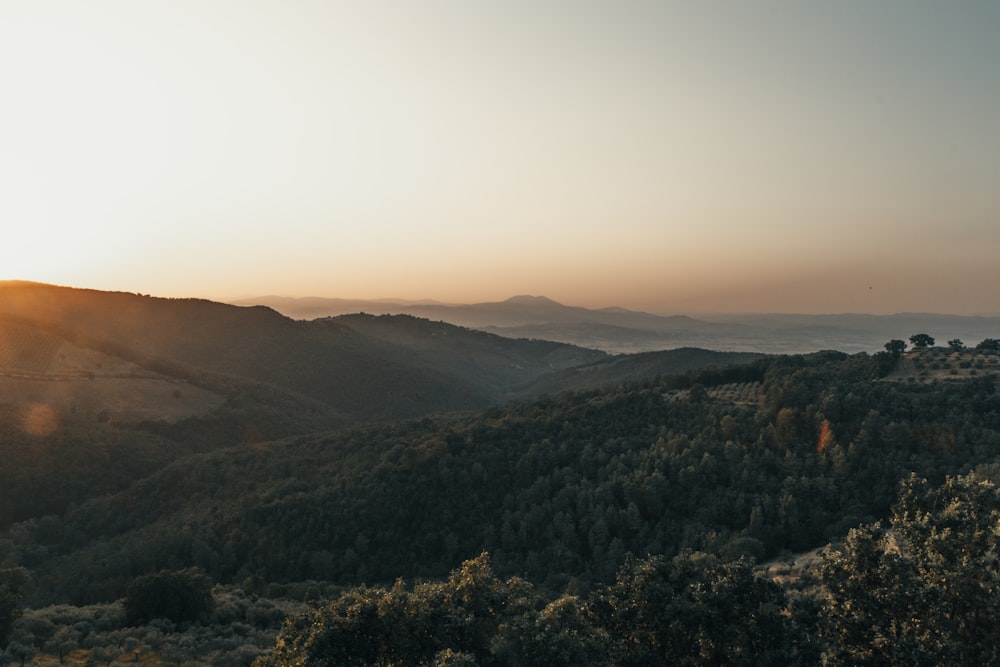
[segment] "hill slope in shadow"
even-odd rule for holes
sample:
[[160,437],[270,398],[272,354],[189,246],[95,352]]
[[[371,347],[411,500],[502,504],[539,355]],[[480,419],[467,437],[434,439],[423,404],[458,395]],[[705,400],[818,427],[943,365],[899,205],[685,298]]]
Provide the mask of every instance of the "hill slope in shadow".
[[410,417],[429,413],[482,407],[512,397],[518,386],[554,370],[603,358],[603,353],[554,343],[518,341],[413,319],[368,321],[361,316],[346,320],[293,321],[266,307],[240,307],[197,299],[164,299],[125,293],[77,289],[29,283],[0,284],[0,316],[10,325],[31,326],[46,331],[48,336],[124,360],[143,369],[186,380],[227,396],[246,383],[266,386],[286,395],[302,397],[346,421]]

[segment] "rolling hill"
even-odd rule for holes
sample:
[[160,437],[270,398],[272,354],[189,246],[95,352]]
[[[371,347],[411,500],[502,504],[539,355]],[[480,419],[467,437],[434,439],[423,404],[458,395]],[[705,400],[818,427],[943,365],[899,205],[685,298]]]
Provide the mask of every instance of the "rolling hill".
[[267,296],[236,301],[244,305],[265,304],[291,317],[309,319],[363,311],[375,314],[406,314],[496,333],[505,336],[552,340],[615,353],[632,353],[689,347],[774,354],[807,353],[829,348],[850,353],[880,351],[886,341],[925,331],[942,342],[956,337],[972,345],[987,337],[1000,337],[1000,317],[907,313],[888,315],[836,314],[715,314],[694,318],[681,315],[659,315],[618,308],[591,309],[564,305],[542,296],[517,296],[498,303],[448,304],[387,299],[366,301],[356,300]]
[[[100,401],[92,391],[90,401],[113,414],[117,420],[174,419],[191,416],[241,395],[294,406],[328,425],[479,408],[512,399],[568,389],[578,389],[752,359],[756,356],[683,349],[636,356],[613,356],[591,349],[539,339],[512,338],[409,315],[375,315],[358,313],[305,321],[292,320],[265,306],[243,307],[196,299],[165,299],[126,293],[77,289],[30,283],[4,283],[0,285],[0,325],[4,333],[0,347],[0,377],[5,382],[20,382],[19,396],[47,387],[61,409],[84,409],[80,382],[105,392]],[[551,301],[530,297],[512,301],[520,311],[551,310]],[[568,321],[585,316],[586,310],[561,307]],[[174,398],[173,403],[161,401],[163,391]]]
[[[342,423],[353,421],[415,416],[435,412],[479,408],[515,396],[518,387],[544,374],[604,358],[602,353],[561,344],[511,339],[413,319],[368,321],[360,316],[349,320],[294,321],[266,307],[241,307],[195,299],[163,299],[131,294],[67,288],[28,283],[0,284],[0,319],[6,327],[32,328],[45,334],[48,353],[70,344],[133,367],[133,388],[140,376],[137,369],[231,398],[248,390],[269,391]],[[26,359],[24,349],[10,358]],[[95,360],[88,371],[97,373]]]
[[[136,294],[77,289],[33,283],[0,282],[0,452],[6,463],[0,470],[0,526],[43,514],[63,512],[68,506],[119,489],[181,457],[224,447],[252,445],[296,434],[339,429],[351,424],[479,409],[518,398],[636,378],[635,369],[619,373],[627,364],[602,352],[541,340],[519,340],[408,316],[357,315],[297,322],[264,307],[243,307],[192,299],[161,299]],[[590,369],[578,376],[564,374],[578,367]]]
[[695,345],[706,346],[726,330],[734,329],[683,316],[661,316],[618,308],[590,309],[563,305],[545,297],[521,295],[503,301],[471,304],[445,304],[434,302],[417,302],[388,299],[374,301],[318,298],[294,298],[270,296],[234,301],[241,305],[266,305],[291,317],[307,319],[361,312],[376,314],[404,314],[486,331],[512,338],[532,338],[556,341],[616,353],[626,353]]

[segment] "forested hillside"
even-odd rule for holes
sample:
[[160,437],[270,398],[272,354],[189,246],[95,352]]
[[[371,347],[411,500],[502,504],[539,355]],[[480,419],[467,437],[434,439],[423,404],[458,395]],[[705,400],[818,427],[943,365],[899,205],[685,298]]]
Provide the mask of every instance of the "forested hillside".
[[218,582],[323,580],[350,583],[445,575],[459,561],[487,549],[499,570],[553,587],[607,580],[630,554],[675,554],[686,548],[707,551],[728,559],[744,555],[759,559],[787,550],[808,549],[844,535],[850,528],[886,515],[901,480],[913,472],[935,481],[996,458],[1000,445],[1000,406],[992,377],[933,384],[879,380],[879,359],[824,353],[810,356],[768,359],[726,370],[698,372],[610,390],[576,393],[490,410],[478,416],[383,424],[329,435],[309,436],[248,448],[222,450],[183,459],[115,494],[89,502],[65,514],[19,525],[13,546],[19,561],[34,568],[39,601],[95,602],[120,597],[131,578],[160,569],[198,565]]

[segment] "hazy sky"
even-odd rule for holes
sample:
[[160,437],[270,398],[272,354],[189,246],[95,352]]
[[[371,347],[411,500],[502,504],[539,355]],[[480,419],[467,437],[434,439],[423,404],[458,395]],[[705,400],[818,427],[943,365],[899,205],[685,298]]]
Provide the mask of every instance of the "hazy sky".
[[1000,313],[1000,2],[841,0],[827,2],[508,0],[331,1],[277,0],[0,0],[0,276],[86,287],[221,299],[264,294],[494,300],[517,294],[542,294],[572,305],[619,305],[663,312],[750,311]]

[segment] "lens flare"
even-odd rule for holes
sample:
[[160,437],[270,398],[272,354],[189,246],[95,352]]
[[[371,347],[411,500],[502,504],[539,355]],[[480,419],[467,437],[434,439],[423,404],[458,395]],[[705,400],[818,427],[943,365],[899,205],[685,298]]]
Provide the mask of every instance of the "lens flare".
[[830,422],[828,420],[824,419],[821,425],[816,449],[818,453],[823,453],[826,448],[832,444],[834,438]]
[[29,406],[25,412],[23,423],[23,428],[26,433],[35,436],[48,436],[58,430],[59,424],[58,416],[53,408],[46,404],[40,404],[36,403]]

